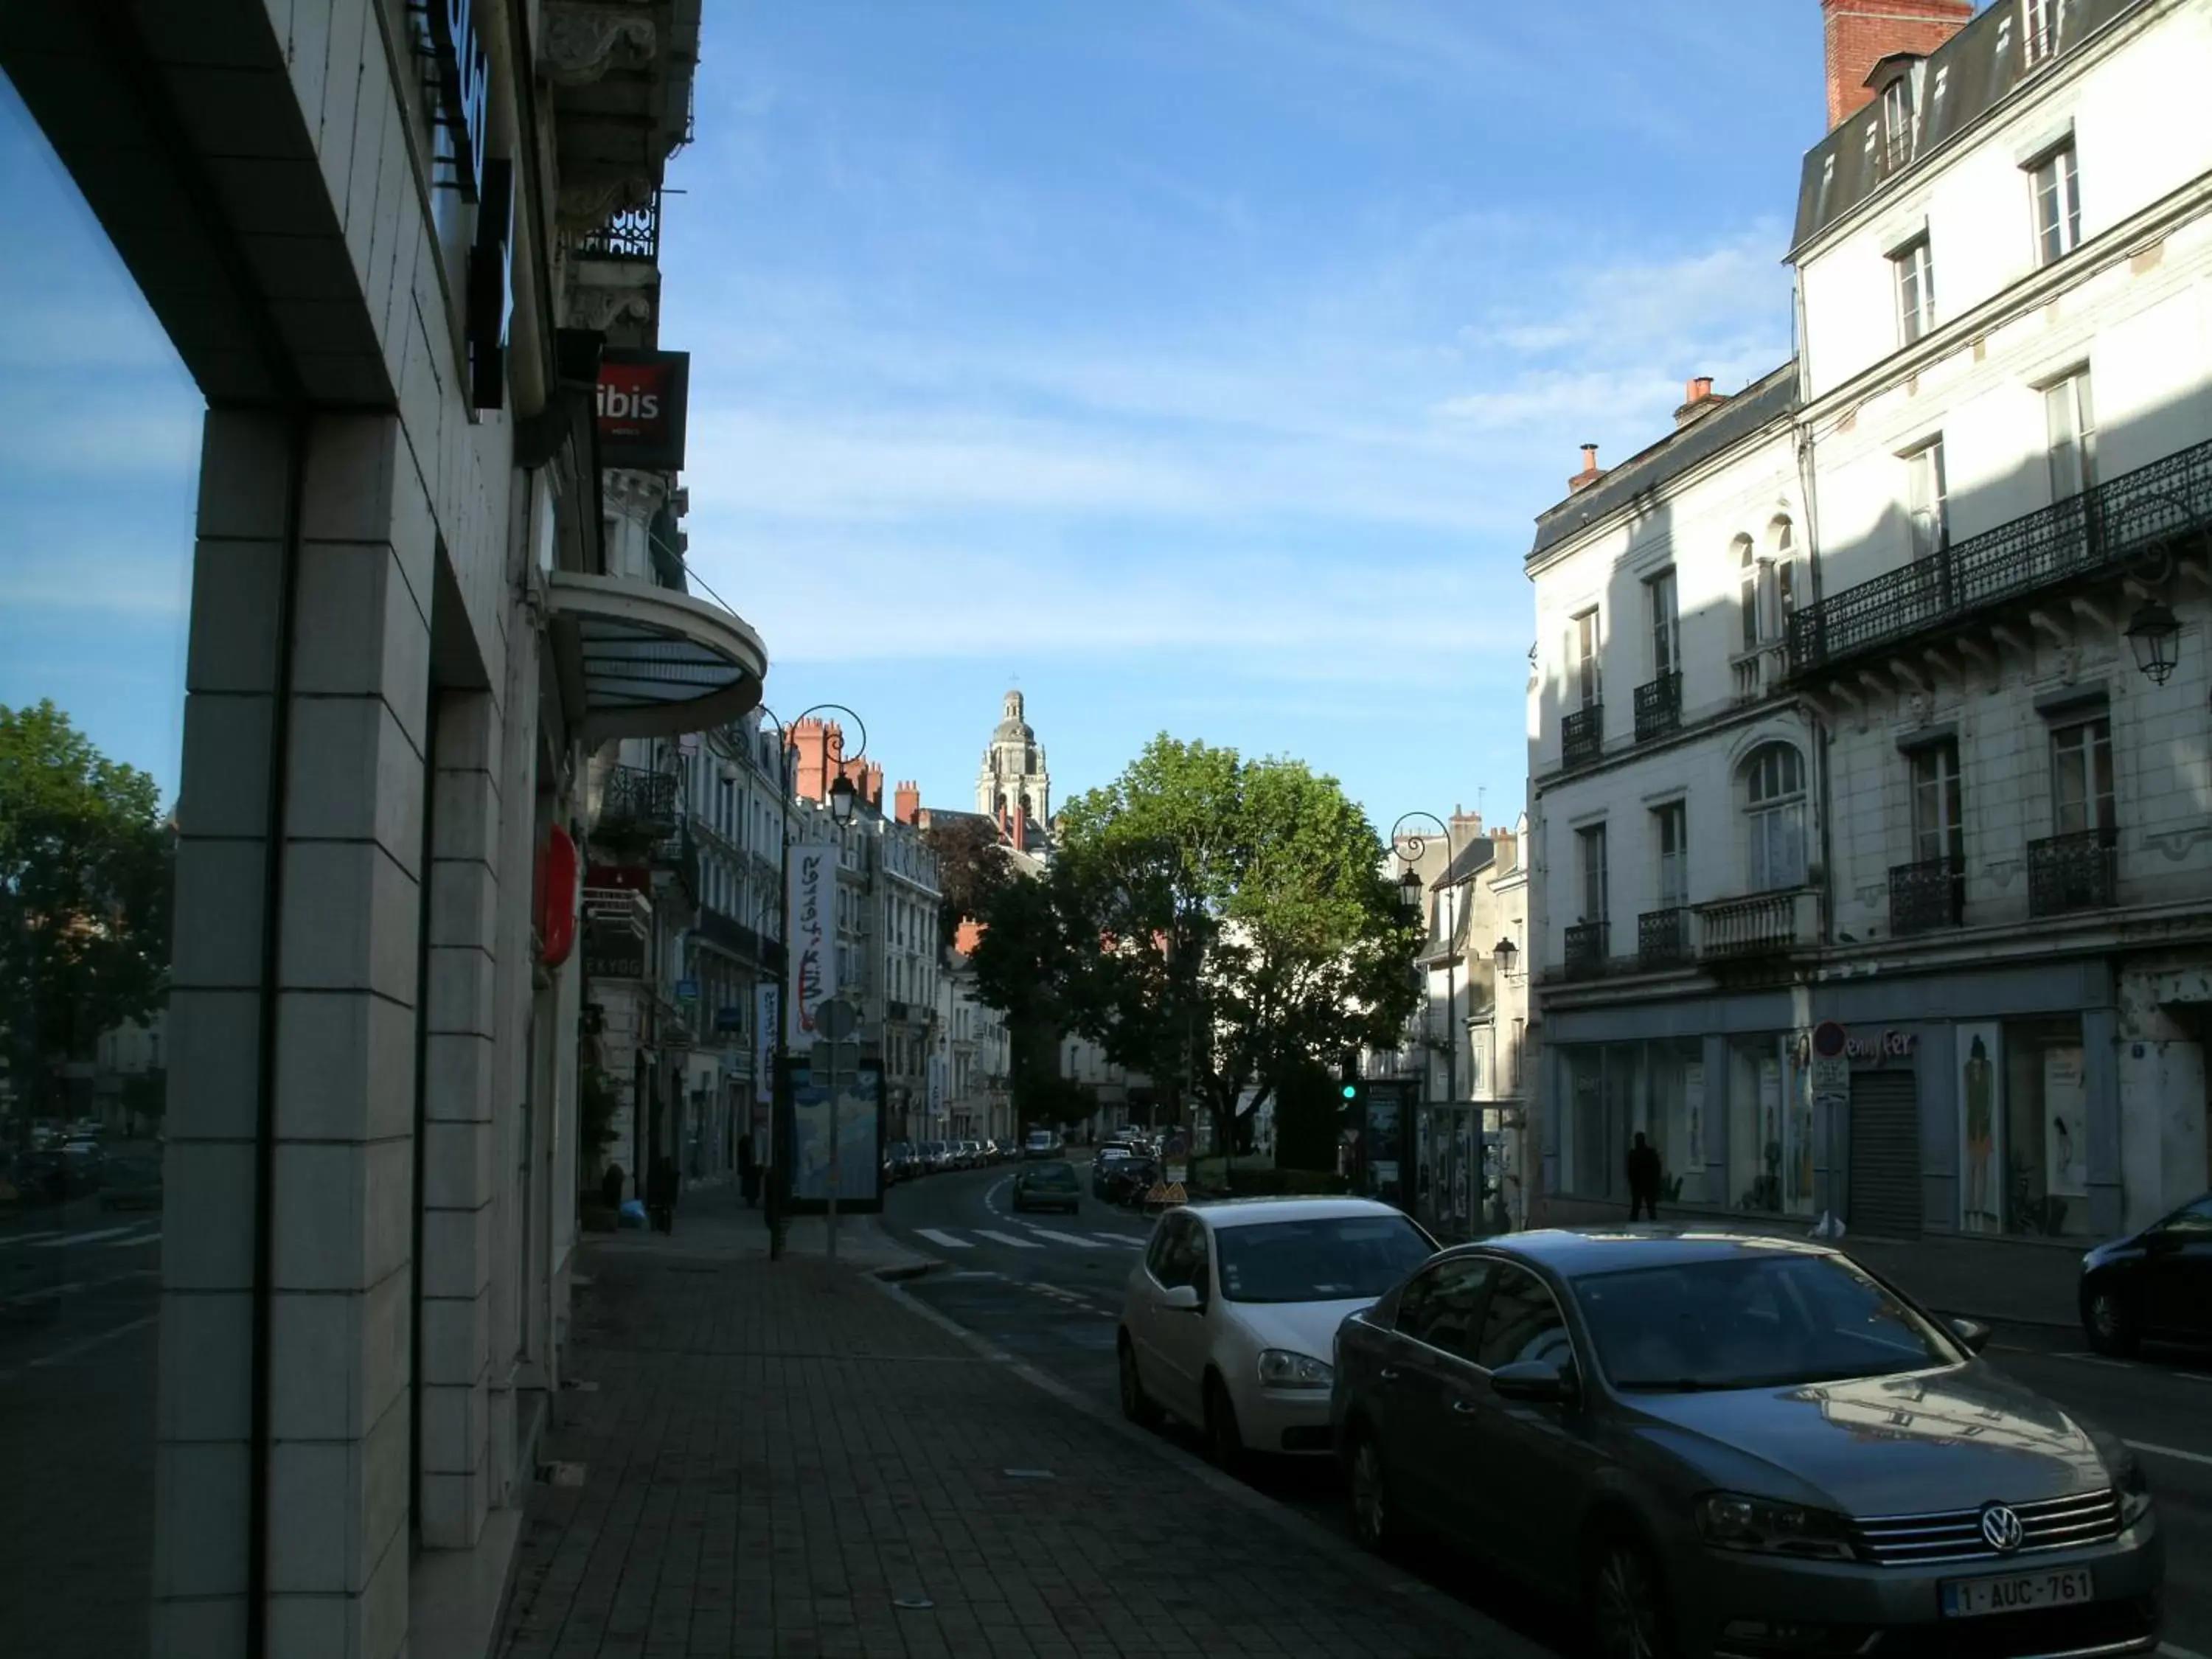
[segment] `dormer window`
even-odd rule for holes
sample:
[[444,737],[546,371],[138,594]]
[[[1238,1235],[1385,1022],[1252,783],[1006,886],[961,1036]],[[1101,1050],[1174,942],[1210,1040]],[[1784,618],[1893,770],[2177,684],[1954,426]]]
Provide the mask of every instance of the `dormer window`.
[[2027,67],[2035,67],[2057,54],[2058,48],[2063,0],[2021,0],[2023,22],[2023,53]]
[[1882,127],[1887,163],[1893,169],[1911,160],[1913,149],[1913,100],[1911,74],[1899,73],[1883,88],[1881,99]]

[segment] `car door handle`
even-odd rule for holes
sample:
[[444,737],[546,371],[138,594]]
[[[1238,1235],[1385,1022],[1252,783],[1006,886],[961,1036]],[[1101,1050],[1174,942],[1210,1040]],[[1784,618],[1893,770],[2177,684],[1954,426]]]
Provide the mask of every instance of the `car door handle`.
[[1456,1415],[1471,1416],[1477,1414],[1481,1407],[1474,1401],[1462,1396],[1452,1401],[1451,1409]]
[[1387,1365],[1381,1368],[1376,1374],[1378,1381],[1384,1383],[1395,1382],[1400,1379],[1401,1373],[1398,1367]]

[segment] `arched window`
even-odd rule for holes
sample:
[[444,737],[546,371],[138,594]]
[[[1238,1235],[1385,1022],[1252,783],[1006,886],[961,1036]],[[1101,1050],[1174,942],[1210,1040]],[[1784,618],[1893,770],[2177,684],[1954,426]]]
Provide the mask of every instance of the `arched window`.
[[1778,742],[1758,748],[1744,763],[1748,842],[1748,875],[1751,891],[1765,891],[1800,887],[1805,881],[1805,790],[1802,759],[1796,749]]
[[1740,599],[1741,650],[1755,650],[1760,641],[1759,592],[1759,573],[1756,552],[1750,536],[1740,535],[1735,541],[1740,578]]
[[1787,515],[1778,515],[1769,526],[1768,545],[1774,560],[1778,637],[1786,638],[1797,602],[1793,522]]

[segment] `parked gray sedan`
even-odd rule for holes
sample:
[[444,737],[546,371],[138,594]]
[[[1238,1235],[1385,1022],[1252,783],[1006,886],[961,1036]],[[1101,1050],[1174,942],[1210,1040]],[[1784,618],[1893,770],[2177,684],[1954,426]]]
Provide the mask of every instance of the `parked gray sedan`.
[[1338,1330],[1331,1418],[1362,1541],[1381,1548],[1415,1522],[1586,1609],[1606,1659],[1860,1655],[2000,1659],[2143,1652],[2157,1646],[2164,1553],[2148,1491],[2131,1453],[1978,1359],[1987,1331],[1964,1321],[1946,1328],[1838,1252],[1811,1243],[1654,1230],[1522,1234],[1443,1253]]

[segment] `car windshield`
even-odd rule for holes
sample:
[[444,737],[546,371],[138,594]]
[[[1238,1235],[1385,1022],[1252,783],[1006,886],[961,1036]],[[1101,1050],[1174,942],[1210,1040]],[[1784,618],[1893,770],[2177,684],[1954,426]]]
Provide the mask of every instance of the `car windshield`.
[[1079,1185],[1073,1167],[1063,1161],[1040,1164],[1024,1173],[1028,1185],[1042,1188],[1075,1189]]
[[1225,1299],[1243,1303],[1295,1303],[1380,1297],[1434,1251],[1431,1240],[1409,1221],[1398,1215],[1358,1214],[1217,1227],[1215,1236],[1221,1283]]
[[1899,1373],[1957,1363],[1962,1356],[1934,1327],[1846,1260],[1834,1256],[1779,1252],[1733,1255],[1698,1261],[1578,1277],[1572,1285],[1606,1374],[1615,1388],[1626,1392],[1684,1392],[1794,1386]]

